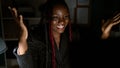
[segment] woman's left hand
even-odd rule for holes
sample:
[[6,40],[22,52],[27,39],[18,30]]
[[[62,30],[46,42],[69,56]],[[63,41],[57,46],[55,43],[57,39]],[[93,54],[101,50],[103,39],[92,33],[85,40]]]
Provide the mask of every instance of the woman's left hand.
[[107,39],[109,37],[111,29],[112,29],[112,27],[120,23],[120,13],[117,14],[113,17],[112,18],[107,20],[106,23],[103,19],[102,21],[102,25],[103,23],[101,30],[102,30],[102,34],[101,38],[103,39]]

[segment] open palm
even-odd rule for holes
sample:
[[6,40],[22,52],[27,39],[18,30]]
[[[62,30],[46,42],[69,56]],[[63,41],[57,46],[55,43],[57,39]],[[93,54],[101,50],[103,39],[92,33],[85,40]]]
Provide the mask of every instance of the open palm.
[[27,41],[28,35],[28,31],[23,21],[23,16],[22,15],[18,15],[18,13],[16,9],[16,8],[7,7],[10,9],[10,10],[14,18],[14,19],[18,25],[20,29],[20,33],[19,40],[18,48],[17,52],[21,55],[22,54],[24,54],[27,49]]
[[113,18],[109,19],[106,21],[102,20],[102,24],[103,23],[101,30],[102,28],[102,33],[103,33],[101,37],[103,38],[101,39],[105,39],[109,37],[111,29],[112,29],[112,27],[120,23],[120,13],[116,14]]

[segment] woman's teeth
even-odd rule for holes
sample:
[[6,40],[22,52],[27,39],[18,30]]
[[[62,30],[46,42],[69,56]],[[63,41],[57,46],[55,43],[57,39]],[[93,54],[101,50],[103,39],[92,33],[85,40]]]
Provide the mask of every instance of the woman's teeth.
[[59,25],[58,24],[57,28],[61,29],[65,27],[63,25]]

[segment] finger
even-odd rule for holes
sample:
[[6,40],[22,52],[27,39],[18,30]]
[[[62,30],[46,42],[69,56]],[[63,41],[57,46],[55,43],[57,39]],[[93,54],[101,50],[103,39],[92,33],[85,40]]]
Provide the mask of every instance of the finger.
[[102,20],[102,24],[104,24],[105,20],[103,18]]
[[8,8],[9,9],[11,10],[11,7],[9,5]]
[[105,25],[105,21],[106,20],[102,19],[102,31],[104,31]]
[[20,24],[19,22],[20,26],[23,26],[24,25],[23,20],[23,16],[21,15],[19,16],[20,20]]
[[23,20],[23,16],[22,15],[18,16],[20,17],[20,21],[22,24]]
[[115,19],[120,16],[120,13],[119,13],[112,18]]
[[116,17],[116,19],[115,17],[113,21],[115,22],[119,20],[120,20],[120,15]]
[[23,16],[22,15],[18,16],[20,17],[20,23],[19,24],[22,29],[26,29],[26,27],[23,20]]
[[24,23],[23,20],[23,16],[22,15],[18,16],[20,17],[20,24],[22,31],[22,35],[20,36],[24,37],[25,41],[27,39],[28,35],[27,28]]
[[11,7],[9,5],[8,8],[12,14],[13,16],[13,12]]
[[120,23],[120,19],[119,19],[112,24],[114,25],[119,24]]
[[18,14],[16,8],[12,8],[12,12],[13,11],[16,18],[18,17]]
[[117,23],[120,23],[120,20],[118,20]]
[[14,17],[17,18],[18,16],[18,14],[16,8],[11,8],[9,5],[8,8]]

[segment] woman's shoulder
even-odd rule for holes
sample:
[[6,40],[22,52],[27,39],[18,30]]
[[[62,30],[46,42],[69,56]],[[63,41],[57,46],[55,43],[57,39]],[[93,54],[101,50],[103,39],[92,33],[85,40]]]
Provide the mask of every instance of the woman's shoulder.
[[80,40],[80,30],[79,26],[72,24],[71,29],[72,27],[72,35],[73,41],[77,41]]

